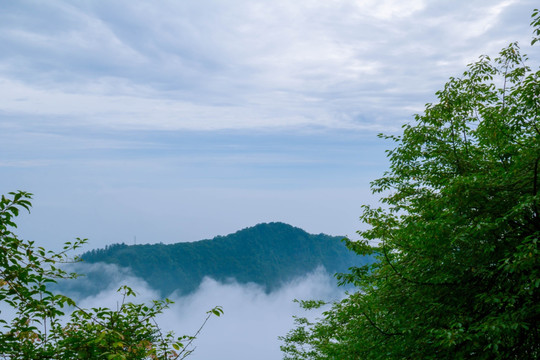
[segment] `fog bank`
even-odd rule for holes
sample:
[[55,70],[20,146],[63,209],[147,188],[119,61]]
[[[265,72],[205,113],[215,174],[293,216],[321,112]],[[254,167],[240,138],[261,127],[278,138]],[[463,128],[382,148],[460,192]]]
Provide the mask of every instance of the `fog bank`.
[[[196,292],[186,296],[179,296],[173,292],[169,298],[175,302],[157,321],[164,331],[174,331],[176,335],[193,335],[204,321],[207,311],[216,306],[223,306],[224,315],[210,319],[194,343],[196,350],[188,359],[193,360],[229,359],[240,360],[276,360],[282,358],[278,336],[284,336],[293,326],[293,315],[302,315],[306,313],[292,300],[297,299],[312,299],[337,300],[343,296],[343,290],[336,288],[335,279],[321,268],[314,272],[290,282],[274,292],[266,293],[262,287],[254,284],[240,284],[232,279],[225,284],[206,277]],[[100,267],[104,275],[112,279],[107,289],[94,296],[79,299],[79,305],[86,308],[100,306],[117,307],[122,298],[116,290],[125,283],[136,291],[137,297],[131,300],[135,302],[148,302],[159,297],[159,293],[143,280],[135,277],[124,269],[118,269],[115,265],[97,264],[79,264],[77,271],[84,273],[84,269],[95,271]],[[318,315],[310,310],[309,317]]]

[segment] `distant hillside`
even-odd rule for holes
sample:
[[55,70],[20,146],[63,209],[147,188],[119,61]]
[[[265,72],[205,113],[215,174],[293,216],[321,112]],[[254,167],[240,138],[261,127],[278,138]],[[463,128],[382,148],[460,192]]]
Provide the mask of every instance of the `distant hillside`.
[[347,271],[349,267],[371,261],[371,258],[362,258],[349,251],[341,241],[342,238],[322,234],[316,235],[309,234],[301,229],[282,223],[265,223],[241,230],[226,236],[218,236],[211,240],[205,240],[172,244],[132,245],[119,244],[85,253],[80,257],[87,263],[103,262],[131,268],[135,275],[145,280],[166,297],[176,290],[181,294],[186,294],[196,290],[204,277],[208,276],[219,281],[234,279],[240,283],[252,282],[261,285],[268,291],[274,290],[287,281],[312,271],[321,265],[330,273]]

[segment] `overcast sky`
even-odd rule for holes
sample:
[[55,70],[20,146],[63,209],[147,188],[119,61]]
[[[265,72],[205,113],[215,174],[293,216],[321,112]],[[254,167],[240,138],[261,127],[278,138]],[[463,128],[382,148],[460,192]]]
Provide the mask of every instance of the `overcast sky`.
[[530,48],[530,16],[538,0],[409,0],[233,0],[229,1],[81,0],[16,1],[0,0],[0,192],[22,189],[35,193],[33,213],[20,219],[19,234],[53,248],[78,236],[90,238],[90,248],[118,242],[139,243],[190,241],[226,234],[261,222],[283,221],[311,232],[355,236],[362,204],[375,202],[369,191],[369,181],[381,176],[387,166],[384,151],[390,145],[376,138],[377,132],[395,133],[425,106],[450,76],[459,76],[480,54],[495,54],[504,46],[517,39],[536,65],[540,57],[538,47]]

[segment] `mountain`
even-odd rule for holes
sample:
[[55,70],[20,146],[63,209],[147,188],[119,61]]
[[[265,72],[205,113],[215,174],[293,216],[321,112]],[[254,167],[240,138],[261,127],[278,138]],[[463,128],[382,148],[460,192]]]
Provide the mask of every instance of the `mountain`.
[[177,290],[181,294],[187,294],[196,290],[203,278],[207,276],[219,281],[226,282],[233,279],[240,283],[256,283],[271,291],[294,278],[308,273],[322,265],[329,273],[344,272],[353,265],[357,266],[373,260],[368,257],[360,257],[347,249],[339,237],[322,234],[317,235],[309,234],[303,230],[283,223],[263,223],[226,236],[218,236],[210,240],[169,244],[126,245],[118,244],[84,253],[81,257],[85,263],[108,263],[130,268],[134,275],[143,279],[160,291],[164,297]]

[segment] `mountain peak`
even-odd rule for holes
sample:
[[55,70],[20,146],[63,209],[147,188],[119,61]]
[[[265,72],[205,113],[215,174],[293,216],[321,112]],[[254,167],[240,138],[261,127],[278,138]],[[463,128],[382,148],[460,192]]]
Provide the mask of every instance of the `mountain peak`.
[[167,245],[112,246],[104,249],[90,251],[82,255],[82,259],[89,263],[104,262],[130,268],[132,272],[158,288],[164,296],[176,291],[183,293],[190,293],[198,287],[204,277],[208,276],[220,281],[227,281],[232,278],[241,283],[253,282],[265,287],[268,291],[272,291],[293,278],[310,272],[321,266],[331,273],[346,271],[349,267],[369,261],[349,251],[341,241],[342,237],[310,234],[301,229],[282,222],[270,222],[255,225],[225,236],[218,236],[211,240],[178,243]]

